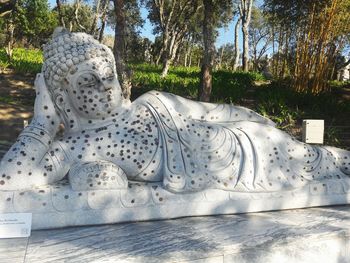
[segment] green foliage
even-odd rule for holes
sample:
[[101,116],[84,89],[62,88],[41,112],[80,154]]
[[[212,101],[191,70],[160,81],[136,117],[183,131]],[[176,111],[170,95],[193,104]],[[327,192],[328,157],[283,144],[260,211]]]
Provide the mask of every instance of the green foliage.
[[[199,83],[200,71],[199,67],[171,67],[168,75],[164,78],[160,78],[161,68],[162,67],[148,64],[133,64],[129,66],[133,71],[133,76],[132,80],[134,91],[138,95],[150,90],[158,90],[173,93],[182,96],[195,99],[197,95]],[[251,72],[232,72],[224,70],[220,70],[213,73],[213,81],[212,100],[216,102],[223,102],[227,103],[236,102],[243,98],[248,88],[252,86],[254,81],[262,80],[263,78],[262,74]]]
[[13,56],[11,60],[9,60],[4,49],[0,49],[0,68],[10,68],[14,69],[17,73],[28,73],[33,74],[41,72],[41,67],[43,62],[43,58],[42,51],[38,50],[27,49],[21,48],[16,48],[13,52]]
[[0,71],[7,69],[10,65],[10,61],[9,63],[8,58],[6,54],[5,50],[1,49],[0,52]]
[[55,12],[51,12],[47,0],[23,0],[18,2],[23,10],[23,15],[22,26],[21,31],[25,37],[27,37],[29,43],[36,47],[40,47],[48,39],[52,33],[54,29],[58,24],[57,19],[57,15]]
[[212,101],[218,102],[231,103],[238,103],[246,94],[247,90],[253,86],[254,82],[259,80],[263,80],[263,76],[261,74],[254,72],[248,72],[238,71],[234,72],[226,70],[219,70],[213,73],[213,82],[212,97]]
[[337,147],[341,146],[341,143],[339,139],[340,135],[339,137],[340,130],[337,128],[333,127],[329,127],[325,130],[324,139],[326,145],[339,146]]
[[13,97],[7,96],[2,95],[1,97],[0,95],[0,102],[3,103],[7,103],[7,104],[11,103],[15,103],[16,101]]
[[[94,16],[94,12],[91,6],[88,5],[81,2],[78,15],[80,27],[77,23],[74,18],[75,16],[75,8],[74,4],[65,3],[67,4],[61,4],[61,10],[63,19],[67,28],[71,29],[71,32],[90,32],[93,21]],[[58,7],[54,8],[55,12],[57,8]]]
[[134,89],[138,95],[147,91],[152,90],[156,90],[174,93],[182,96],[187,97],[195,98],[197,95],[197,90],[199,83],[199,69],[194,67],[190,68],[180,67],[172,67],[169,72],[169,73],[165,78],[161,78],[161,67],[153,65],[145,64],[133,64],[129,66],[133,71],[133,76],[132,81]]
[[280,82],[276,82],[264,87],[258,88],[254,94],[255,100],[257,105],[255,110],[261,114],[275,121],[279,127],[288,130],[297,122],[301,123],[301,120],[310,118],[315,119],[325,119],[327,123],[331,123],[335,119],[339,121],[346,121],[347,116],[350,116],[350,104],[345,101],[340,99],[335,93],[324,93],[316,95],[295,92],[287,85]]
[[331,89],[334,90],[344,88],[350,88],[350,83],[349,79],[348,81],[343,81],[333,80],[329,82],[330,84]]
[[42,44],[46,42],[49,37],[52,33],[54,28],[58,25],[56,13],[51,11],[48,4],[48,0],[17,0],[15,10],[9,14],[0,25],[0,30],[8,34],[8,28],[14,26],[14,37],[17,42],[22,42],[22,44],[30,45],[34,47],[39,48]]

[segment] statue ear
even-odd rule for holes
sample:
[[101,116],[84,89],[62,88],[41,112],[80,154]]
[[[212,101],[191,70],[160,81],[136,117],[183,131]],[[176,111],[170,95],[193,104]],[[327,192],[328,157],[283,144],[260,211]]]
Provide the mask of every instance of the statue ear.
[[65,105],[64,99],[62,94],[58,94],[55,98],[55,104],[60,112],[64,112],[64,103]]
[[69,85],[69,82],[67,78],[65,77],[63,80],[63,81],[65,85]]
[[64,92],[61,92],[55,95],[55,105],[61,117],[61,119],[64,125],[67,129],[78,131],[80,127],[80,124],[78,116],[76,115],[74,110],[70,103],[68,95]]

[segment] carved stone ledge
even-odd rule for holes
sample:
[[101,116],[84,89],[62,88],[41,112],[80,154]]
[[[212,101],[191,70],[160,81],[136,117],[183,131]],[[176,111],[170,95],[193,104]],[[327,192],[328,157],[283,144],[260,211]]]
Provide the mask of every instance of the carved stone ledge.
[[0,240],[0,262],[107,262],[189,262],[193,263],[262,262],[310,262],[344,263],[349,262],[350,254],[350,206],[343,206],[302,209],[294,210],[221,216],[200,217],[161,221],[120,224],[89,227],[80,227],[52,230],[33,231],[29,239]]
[[74,191],[66,180],[51,186],[38,187],[25,191],[0,191],[0,213],[23,212],[33,213],[33,229],[46,229],[70,226],[89,225],[175,218],[191,216],[230,214],[299,208],[326,205],[346,204],[350,202],[350,182],[345,180],[326,180],[321,183],[313,183],[297,190],[278,192],[250,193],[232,192],[215,189],[210,189],[198,192],[185,194],[174,194],[162,188],[160,183],[129,183],[128,189],[114,190],[104,190]]

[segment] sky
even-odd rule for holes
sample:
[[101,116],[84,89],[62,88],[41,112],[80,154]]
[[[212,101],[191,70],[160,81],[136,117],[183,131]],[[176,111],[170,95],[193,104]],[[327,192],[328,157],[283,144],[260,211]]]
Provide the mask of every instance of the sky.
[[[230,43],[234,44],[234,27],[235,21],[232,21],[228,26],[227,28],[220,28],[218,37],[216,41],[216,46],[219,47],[223,45],[224,44]],[[147,17],[148,13],[147,9],[145,8],[141,8],[141,15],[145,22],[144,26],[141,30],[141,36],[146,37],[153,41],[155,37],[152,32],[153,27]]]
[[[229,43],[233,44],[234,42],[234,27],[235,21],[233,21],[225,28],[220,28],[218,37],[216,41],[216,47],[219,47],[225,44]],[[141,15],[145,22],[144,26],[140,30],[140,34],[142,37],[146,37],[152,41],[154,41],[155,37],[156,36],[152,33],[153,27],[147,17],[148,13],[147,9],[143,7],[141,9]],[[56,1],[54,0],[49,0],[50,7],[52,8],[56,6]],[[107,28],[105,32],[107,34],[113,35],[114,33],[112,29],[108,27]],[[242,38],[241,31],[239,37]],[[240,44],[243,42],[239,40]]]

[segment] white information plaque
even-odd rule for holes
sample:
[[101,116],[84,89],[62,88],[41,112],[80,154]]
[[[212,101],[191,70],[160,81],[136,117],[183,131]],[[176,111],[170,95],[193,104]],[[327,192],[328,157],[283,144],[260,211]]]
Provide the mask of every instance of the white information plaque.
[[12,238],[25,237],[29,237],[31,233],[32,217],[32,213],[11,213],[1,214],[0,212],[0,238]]

